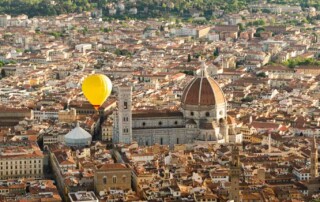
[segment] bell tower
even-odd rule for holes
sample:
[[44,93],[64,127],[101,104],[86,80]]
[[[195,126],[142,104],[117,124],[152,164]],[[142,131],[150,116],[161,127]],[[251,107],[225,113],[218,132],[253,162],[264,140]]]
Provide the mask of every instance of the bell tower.
[[132,141],[132,87],[123,85],[118,87],[118,111],[116,114],[114,129],[114,143],[121,143],[130,144]]
[[239,154],[239,148],[236,145],[232,146],[232,158],[230,164],[230,175],[229,173],[231,185],[229,192],[229,198],[230,200],[234,200],[234,202],[238,202],[240,201],[240,197],[239,192],[240,192],[239,187],[239,181],[241,168]]
[[318,150],[316,140],[314,135],[313,137],[311,149],[311,157],[310,155],[311,161],[310,174],[311,180],[316,178],[317,176],[318,178]]

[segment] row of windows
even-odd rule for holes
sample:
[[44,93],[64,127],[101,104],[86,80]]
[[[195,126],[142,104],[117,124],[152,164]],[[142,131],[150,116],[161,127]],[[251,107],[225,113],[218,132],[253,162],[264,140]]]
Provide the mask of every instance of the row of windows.
[[[211,116],[210,115],[210,112],[206,112],[205,115],[207,117]],[[194,112],[190,112],[190,115],[193,116],[194,116]],[[223,113],[223,111],[221,111],[220,110],[219,115],[222,115]]]
[[8,171],[2,171],[1,170],[0,175],[15,175],[30,174],[37,174],[42,173],[41,169],[37,170],[24,170],[16,171],[18,170],[12,171],[14,170]]
[[[22,177],[29,178],[41,179],[43,178],[42,173],[37,174],[39,175],[32,175],[34,174],[29,175],[25,175]],[[0,175],[0,179],[2,180],[11,179],[20,179],[21,177],[17,175],[18,176],[8,176]]]
[[[22,164],[23,161],[8,161],[4,162],[2,161],[1,160],[0,165],[4,165],[5,163],[5,165],[12,164]],[[28,161],[26,161],[25,159],[24,164],[27,164],[27,162],[30,163],[32,163],[32,160]],[[34,160],[33,163],[38,163],[36,162],[41,163],[41,160],[36,161],[38,160]],[[19,162],[21,163],[18,163]]]
[[[159,121],[158,124],[160,126],[163,124],[162,121]],[[142,122],[142,126],[146,126],[146,123],[144,122]],[[175,121],[174,124],[177,125],[178,125],[178,121]]]
[[[163,139],[164,138],[160,138],[160,145],[163,145],[164,144]],[[180,144],[180,141],[178,137],[176,140],[176,144]],[[149,145],[149,141],[146,141],[145,144],[147,147]]]
[[[118,177],[114,176],[112,178],[112,183],[115,184],[117,183],[117,178]],[[108,181],[106,176],[104,176],[103,179],[103,184],[107,184]],[[126,178],[127,178],[124,174],[122,177],[122,183],[126,183]]]
[[9,166],[0,166],[1,171],[3,169],[10,169],[8,168],[13,169],[15,168],[16,169],[20,169],[29,167],[30,168],[34,167],[35,168],[43,166],[39,164],[38,167],[35,163],[34,166],[30,165],[28,166],[26,165],[22,166],[24,165],[16,166],[18,165],[12,166],[13,165]]
[[212,176],[212,178],[219,178],[217,179],[222,178],[228,178],[225,176]]
[[58,139],[56,138],[54,139],[48,139],[42,141],[44,142],[57,142]]

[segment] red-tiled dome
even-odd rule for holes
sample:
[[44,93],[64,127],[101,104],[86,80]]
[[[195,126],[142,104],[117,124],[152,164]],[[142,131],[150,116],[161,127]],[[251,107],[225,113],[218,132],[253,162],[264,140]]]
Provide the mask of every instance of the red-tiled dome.
[[226,103],[225,97],[222,90],[221,89],[218,84],[213,78],[206,76],[204,77],[198,77],[194,79],[188,84],[184,90],[181,101],[183,105],[193,105],[208,106],[221,104]]

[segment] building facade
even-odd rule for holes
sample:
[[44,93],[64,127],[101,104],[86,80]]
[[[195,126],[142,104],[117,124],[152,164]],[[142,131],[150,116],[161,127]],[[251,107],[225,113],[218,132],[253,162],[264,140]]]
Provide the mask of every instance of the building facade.
[[235,201],[233,202],[238,202],[240,201],[240,197],[239,182],[241,168],[239,156],[239,149],[237,146],[233,146],[232,151],[232,159],[230,165],[230,178],[231,186],[229,192],[229,199]]
[[1,143],[0,150],[0,180],[8,179],[29,178],[43,178],[43,162],[44,156],[41,151],[39,147],[35,146],[36,143],[27,141],[16,142],[9,141]]
[[105,164],[95,170],[94,179],[94,188],[96,193],[105,192],[105,193],[111,190],[131,190],[131,169],[126,167],[124,164],[117,163],[115,164]]

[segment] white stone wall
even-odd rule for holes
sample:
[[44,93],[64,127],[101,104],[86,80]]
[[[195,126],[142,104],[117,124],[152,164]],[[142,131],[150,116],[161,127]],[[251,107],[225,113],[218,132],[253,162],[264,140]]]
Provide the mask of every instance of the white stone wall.
[[149,117],[147,118],[135,118],[133,119],[133,123],[132,125],[134,129],[143,128],[156,128],[175,127],[185,127],[185,122],[183,118],[184,117]]
[[166,145],[174,146],[174,144],[182,144],[193,143],[193,139],[198,135],[199,131],[198,129],[182,128],[155,128],[151,129],[134,129],[133,132],[133,139],[138,142],[139,145],[151,145],[155,144]]
[[120,86],[119,89],[118,98],[119,96],[118,107],[118,139],[119,143],[124,143],[128,144],[132,142],[132,91],[132,87],[130,86]]
[[227,104],[223,103],[224,104],[221,104],[213,106],[209,106],[205,108],[194,108],[194,111],[190,106],[186,106],[188,110],[183,110],[184,117],[188,119],[192,119],[196,121],[198,124],[200,119],[206,119],[212,121],[217,120],[215,121],[219,121],[222,117],[222,119],[225,119],[227,114]]

